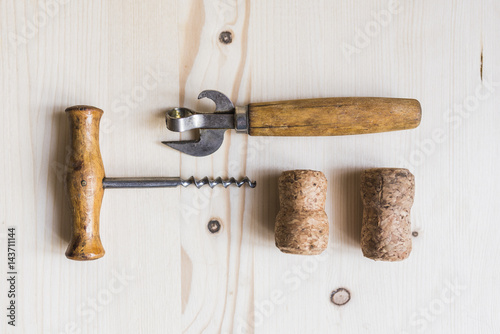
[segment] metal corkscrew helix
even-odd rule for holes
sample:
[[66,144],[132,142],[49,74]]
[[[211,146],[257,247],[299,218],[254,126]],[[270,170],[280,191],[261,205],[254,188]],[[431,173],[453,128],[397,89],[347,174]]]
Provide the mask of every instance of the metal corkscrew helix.
[[186,187],[193,184],[198,188],[202,188],[201,187],[208,184],[212,189],[218,185],[222,185],[225,189],[232,184],[235,184],[238,188],[246,184],[251,188],[256,188],[256,181],[251,181],[248,177],[244,177],[244,178],[238,181],[233,177],[227,180],[223,180],[221,177],[217,177],[217,178],[213,180],[209,180],[208,177],[204,177],[203,179],[197,180],[193,177],[189,178],[191,179],[185,180],[181,180],[182,186]]
[[234,178],[224,179],[220,177],[213,179],[206,177],[198,180],[193,177],[186,179],[179,177],[150,177],[112,178],[106,177],[99,146],[99,124],[103,113],[101,109],[89,106],[74,106],[66,110],[70,123],[71,152],[67,164],[66,186],[69,199],[73,230],[70,242],[66,251],[66,255],[69,259],[85,261],[97,259],[103,256],[105,252],[101,242],[99,228],[100,210],[105,189],[120,188],[169,188],[181,186],[186,187],[193,185],[200,188],[206,185],[212,188],[220,185],[226,188],[233,184],[239,187],[246,185],[253,189],[257,182],[252,182],[247,176],[238,181]]
[[233,177],[225,180],[220,177],[211,180],[207,177],[197,180],[193,176],[188,179],[183,179],[179,177],[154,177],[150,178],[146,177],[136,178],[103,178],[103,188],[148,188],[175,187],[180,186],[187,187],[194,184],[198,189],[207,184],[211,189],[221,184],[225,189],[226,188],[233,184],[240,187],[246,184],[251,188],[256,188],[256,182],[250,180],[247,176],[238,181]]

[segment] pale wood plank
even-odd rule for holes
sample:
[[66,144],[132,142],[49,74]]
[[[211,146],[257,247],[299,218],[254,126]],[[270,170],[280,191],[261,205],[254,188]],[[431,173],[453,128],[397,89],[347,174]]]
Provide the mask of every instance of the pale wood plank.
[[[202,189],[185,189],[181,193],[181,224],[182,270],[183,330],[187,333],[199,333],[234,332],[237,318],[246,319],[252,308],[253,275],[252,248],[243,218],[246,213],[245,198],[253,190],[242,188]],[[241,1],[189,1],[183,3],[179,20],[179,33],[180,51],[179,58],[180,80],[180,92],[179,103],[184,106],[200,110],[213,110],[213,104],[209,101],[196,101],[198,94],[205,89],[214,89],[222,91],[235,101],[246,95],[249,78],[246,59],[247,55],[248,3]],[[200,178],[206,175],[210,177],[241,177],[245,176],[246,162],[244,153],[246,136],[234,136],[228,132],[223,146],[213,156],[197,159],[184,155],[180,156],[182,175],[187,178],[193,175]],[[217,235],[210,234],[206,226],[212,217],[219,219],[223,227]],[[230,44],[225,45],[219,42],[219,34],[223,31],[230,31],[234,41]],[[186,135],[177,135],[173,138],[186,139]]]
[[[60,3],[57,13],[28,35],[26,41],[13,41],[11,32],[20,35],[23,26],[45,11],[36,1],[0,1],[0,98],[7,106],[1,114],[0,173],[0,247],[5,244],[5,226],[18,226],[19,292],[19,326],[14,330],[1,321],[1,333],[180,333],[393,333],[494,333],[499,331],[499,248],[496,236],[499,212],[495,191],[500,181],[496,168],[499,162],[498,132],[500,93],[499,41],[499,4],[493,0],[440,3],[429,1],[401,2],[399,11],[362,47],[356,33],[375,21],[373,14],[389,9],[388,1],[335,2],[267,1],[152,1],[143,2],[95,1]],[[208,158],[194,159],[161,146],[161,140],[189,137],[164,130],[164,111],[178,105],[208,111],[213,105],[195,100],[202,89],[218,89],[240,104],[291,99],[348,96],[416,97],[423,105],[422,125],[414,131],[334,138],[274,138],[252,137],[228,132],[221,150]],[[110,190],[105,193],[101,218],[105,258],[91,263],[73,263],[63,256],[69,235],[69,218],[62,181],[68,134],[64,108],[81,103],[94,105],[105,110],[100,144],[107,176],[248,176],[258,181],[257,189],[230,189]],[[400,263],[378,263],[363,258],[359,245],[361,215],[359,173],[369,167],[408,167],[416,176],[416,197],[413,209],[414,249],[409,259]],[[282,170],[300,168],[321,169],[330,181],[326,209],[331,222],[330,246],[323,257],[304,257],[281,254],[274,244],[274,219],[278,211],[277,178]],[[353,300],[339,308],[329,301],[330,292],[339,287],[350,289]],[[221,219],[224,229],[214,236],[205,227],[212,216]],[[221,30],[233,31],[233,43],[224,46],[217,39]],[[454,285],[453,302],[445,302],[442,293]],[[0,277],[4,281],[6,258],[0,253]],[[98,312],[92,311],[92,298],[101,298]],[[360,51],[346,57],[346,43]],[[0,304],[8,302],[1,283]],[[478,96],[478,107],[463,108]],[[121,285],[115,278],[124,272],[127,277]],[[102,303],[111,290],[111,302]]]
[[[69,220],[62,181],[68,128],[64,108],[76,104],[91,104],[105,109],[105,120],[101,133],[101,146],[107,175],[125,176],[178,174],[178,170],[163,165],[165,150],[157,143],[165,130],[159,126],[150,126],[162,118],[160,111],[177,92],[178,69],[170,60],[177,54],[175,31],[170,30],[168,22],[176,21],[176,2],[123,3],[119,1],[102,3],[97,1],[60,3],[52,14],[36,2],[2,2],[2,15],[10,30],[2,29],[2,100],[10,101],[10,105],[2,114],[2,123],[5,147],[2,151],[2,159],[8,168],[4,171],[2,189],[13,189],[13,195],[3,210],[2,225],[16,224],[19,228],[19,298],[18,329],[22,332],[70,333],[153,332],[163,328],[175,332],[180,330],[180,263],[177,199],[176,191],[129,192],[125,191],[106,192],[101,216],[103,241],[107,254],[103,259],[89,263],[72,262],[63,257],[69,235]],[[37,31],[23,43],[16,46],[6,38],[8,32],[21,33],[24,22],[30,23],[36,15],[47,15],[46,24],[38,23]],[[144,98],[135,91],[144,88],[144,78],[149,72],[163,73],[163,78],[150,80]],[[13,330],[1,321],[2,332],[9,333]],[[131,96],[133,104],[127,105],[122,101]],[[119,111],[129,111],[124,118]],[[5,155],[9,151],[12,159]]]

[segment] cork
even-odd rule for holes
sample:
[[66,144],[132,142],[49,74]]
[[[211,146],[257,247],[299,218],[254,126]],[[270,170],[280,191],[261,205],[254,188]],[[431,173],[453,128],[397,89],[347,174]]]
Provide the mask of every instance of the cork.
[[275,239],[276,245],[282,252],[286,253],[308,255],[314,255],[322,253],[328,246],[329,230],[328,218],[324,209],[326,200],[327,180],[324,174],[320,171],[306,170],[292,170],[283,172],[279,179],[279,188],[280,210],[276,218],[275,231]]
[[413,175],[409,170],[401,168],[378,168],[365,170],[361,177],[361,195],[364,208],[361,235],[361,246],[364,256],[373,260],[392,261],[398,261],[406,259],[412,250],[410,211],[413,204],[415,188]]

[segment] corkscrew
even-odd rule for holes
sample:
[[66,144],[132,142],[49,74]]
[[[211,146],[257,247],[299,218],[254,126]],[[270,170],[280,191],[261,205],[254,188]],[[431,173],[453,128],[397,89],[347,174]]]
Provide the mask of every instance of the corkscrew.
[[103,188],[159,188],[163,187],[167,188],[180,186],[187,187],[194,184],[198,189],[207,184],[211,189],[219,185],[220,185],[226,188],[233,184],[237,186],[238,188],[246,184],[251,188],[253,188],[257,185],[255,181],[252,182],[247,176],[238,181],[233,176],[229,179],[225,180],[220,177],[211,180],[207,177],[197,180],[193,176],[186,180],[179,177],[156,177],[150,178],[146,177],[136,178],[103,178]]
[[99,218],[104,189],[109,188],[149,188],[187,186],[192,185],[200,188],[206,185],[212,188],[220,185],[226,188],[233,184],[239,187],[247,185],[251,188],[255,187],[256,183],[245,177],[240,180],[234,178],[224,179],[220,177],[213,179],[206,177],[198,180],[193,177],[186,179],[178,177],[151,177],[129,178],[111,178],[105,177],[104,167],[99,148],[99,124],[103,113],[101,109],[88,106],[76,106],[66,109],[70,124],[71,152],[67,165],[66,186],[69,199],[72,218],[73,231],[71,239],[66,252],[67,257],[74,260],[91,260],[100,258],[105,254],[101,241],[99,231]]

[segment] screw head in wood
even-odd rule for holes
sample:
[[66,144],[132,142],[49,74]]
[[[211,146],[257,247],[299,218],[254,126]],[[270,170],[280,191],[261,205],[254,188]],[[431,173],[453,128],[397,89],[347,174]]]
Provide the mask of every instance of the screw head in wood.
[[211,219],[208,224],[207,226],[209,231],[213,234],[218,232],[221,230],[221,226],[220,222],[216,219]]
[[232,43],[232,33],[229,31],[224,31],[220,33],[219,37],[219,41],[224,44],[228,44]]

